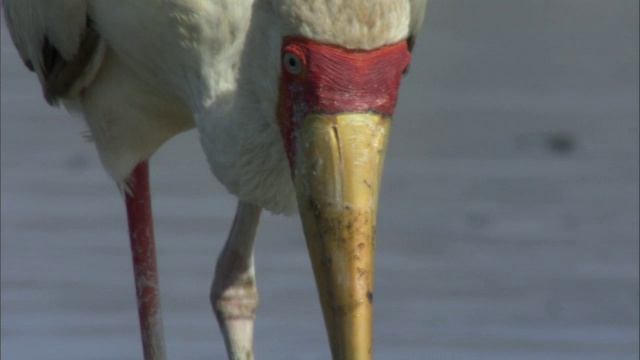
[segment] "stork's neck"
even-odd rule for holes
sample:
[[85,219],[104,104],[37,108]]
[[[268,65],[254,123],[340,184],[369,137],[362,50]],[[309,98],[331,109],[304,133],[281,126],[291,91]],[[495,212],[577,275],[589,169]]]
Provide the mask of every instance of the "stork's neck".
[[186,0],[136,1],[114,0],[112,1],[96,1],[91,12],[101,34],[121,58],[147,83],[184,99],[195,115],[203,113],[220,95],[234,90],[238,61],[250,21],[253,0]]
[[197,118],[205,117],[217,103],[231,96],[235,90],[239,63],[251,17],[251,11],[253,0],[191,0],[187,1],[173,1],[175,7],[180,9],[180,14],[175,16],[180,39],[180,47],[184,50],[183,59],[180,90]]

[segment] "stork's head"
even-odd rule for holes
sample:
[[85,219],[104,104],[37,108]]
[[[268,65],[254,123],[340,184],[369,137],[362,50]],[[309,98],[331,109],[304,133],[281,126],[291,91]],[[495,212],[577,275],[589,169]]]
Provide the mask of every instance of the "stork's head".
[[[243,199],[277,211],[286,210],[290,195],[295,193],[313,266],[334,359],[370,359],[372,348],[373,267],[378,190],[385,151],[401,78],[411,59],[407,43],[410,18],[409,1],[387,0],[259,0],[254,3],[253,17],[241,65],[234,111],[242,115],[232,119],[236,127],[253,134],[236,136],[232,146],[240,153],[252,155],[237,155],[223,168],[219,165],[216,174]],[[240,176],[229,177],[229,170],[240,173],[255,172],[243,181]]]

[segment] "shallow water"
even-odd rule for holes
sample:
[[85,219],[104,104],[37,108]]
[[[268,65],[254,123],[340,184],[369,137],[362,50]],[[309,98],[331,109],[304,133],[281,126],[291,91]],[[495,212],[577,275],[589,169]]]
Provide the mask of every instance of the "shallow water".
[[[375,295],[376,359],[638,359],[639,286],[638,273],[638,1],[496,1],[431,0],[425,32],[419,37],[410,74],[404,81],[390,146],[381,197]],[[22,66],[2,25],[1,168],[1,331],[2,359],[141,359],[131,268],[122,199],[101,168],[93,147],[82,140],[83,122],[44,104],[35,78]],[[151,161],[164,320],[169,356],[173,359],[223,358],[224,346],[207,299],[216,258],[231,223],[235,201],[209,172],[193,131],[170,141]],[[256,325],[256,354],[259,359],[326,359],[330,357],[299,219],[264,216],[257,240],[256,263],[261,302]]]

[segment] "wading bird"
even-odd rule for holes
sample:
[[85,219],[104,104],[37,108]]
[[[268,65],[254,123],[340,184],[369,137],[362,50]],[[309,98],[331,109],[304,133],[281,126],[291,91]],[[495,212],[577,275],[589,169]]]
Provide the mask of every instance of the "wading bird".
[[118,0],[3,0],[3,7],[12,38],[25,64],[38,75],[47,102],[79,109],[85,118],[104,167],[125,194],[144,354],[146,360],[165,359],[148,181],[148,159],[168,138],[196,126],[213,173],[239,200],[234,223],[218,261],[209,297],[224,337],[230,359],[253,359],[253,327],[258,298],[253,269],[253,242],[262,208],[275,213],[300,213],[334,359],[370,359],[372,355],[372,309],[376,214],[379,183],[389,130],[402,74],[407,71],[414,42],[424,19],[426,0],[193,0],[134,1]]

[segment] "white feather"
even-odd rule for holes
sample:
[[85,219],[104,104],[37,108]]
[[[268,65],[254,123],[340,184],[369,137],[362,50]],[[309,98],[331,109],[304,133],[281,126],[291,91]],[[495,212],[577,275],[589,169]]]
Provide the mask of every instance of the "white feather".
[[289,35],[300,35],[319,41],[356,49],[371,49],[400,41],[408,36],[410,18],[408,2],[383,0],[334,0],[312,1],[289,0],[256,1],[244,52],[241,61],[237,92],[224,100],[224,106],[214,106],[196,119],[201,135],[201,141],[214,173],[222,183],[242,200],[253,203],[276,213],[291,213],[298,210],[289,168],[276,119],[276,109],[280,71],[280,53],[282,38]]
[[65,59],[69,59],[73,57],[78,49],[83,32],[85,28],[87,12],[87,0],[3,0],[3,6],[8,26],[17,49],[23,59],[32,61],[34,65],[42,66],[42,49],[46,36],[49,40],[60,52]]
[[99,59],[69,101],[82,109],[106,170],[118,182],[122,184],[136,163],[147,158],[170,137],[193,126],[193,118],[201,134],[201,141],[212,169],[220,181],[243,201],[250,202],[277,213],[291,213],[297,209],[288,165],[275,116],[280,72],[279,57],[282,38],[288,35],[297,35],[354,49],[370,49],[397,42],[418,31],[424,18],[425,0],[255,0],[209,0],[131,1],[127,0],[4,0],[3,5],[13,39],[23,59],[32,61],[37,68],[42,68],[42,48],[45,36],[64,58],[72,58],[77,51],[89,15],[106,45]]

